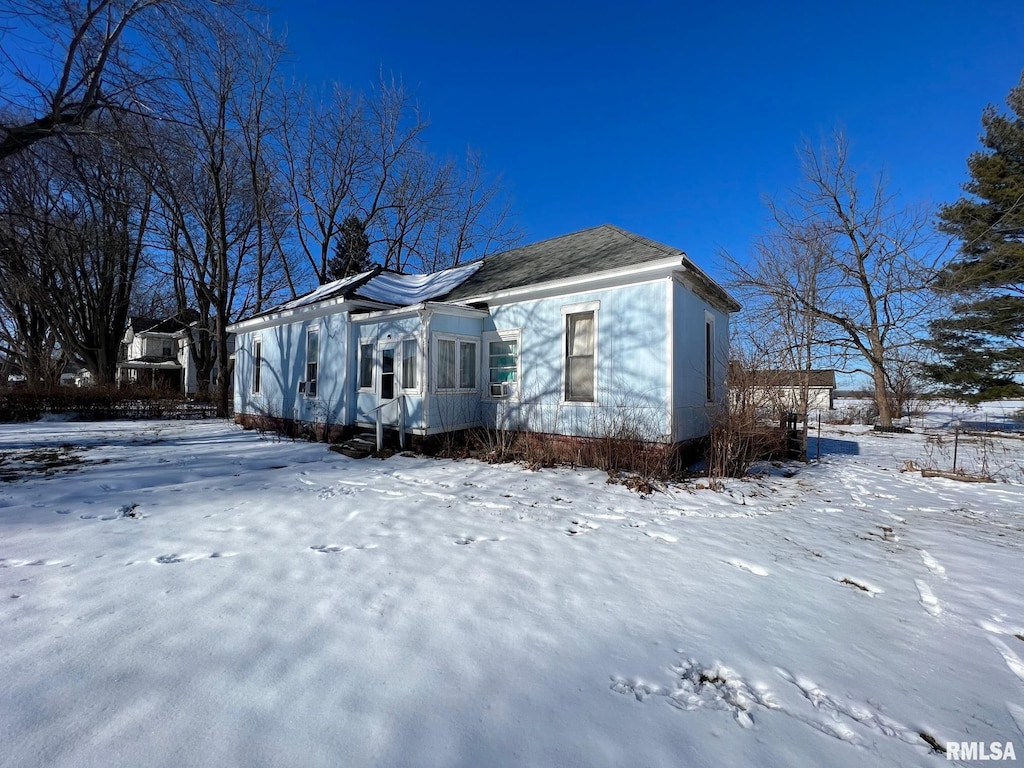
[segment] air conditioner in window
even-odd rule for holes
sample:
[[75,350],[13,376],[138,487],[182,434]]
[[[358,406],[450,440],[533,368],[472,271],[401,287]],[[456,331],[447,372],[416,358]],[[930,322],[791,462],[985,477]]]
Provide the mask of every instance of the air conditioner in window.
[[490,383],[490,396],[493,398],[508,398],[511,393],[511,388],[507,382]]

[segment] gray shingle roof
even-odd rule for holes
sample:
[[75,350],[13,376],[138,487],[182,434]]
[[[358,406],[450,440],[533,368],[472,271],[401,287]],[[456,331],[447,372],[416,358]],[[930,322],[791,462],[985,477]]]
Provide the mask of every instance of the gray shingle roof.
[[486,257],[477,272],[445,296],[443,300],[460,300],[499,291],[637,265],[674,256],[684,257],[682,251],[626,231],[613,225],[607,224],[561,236]]

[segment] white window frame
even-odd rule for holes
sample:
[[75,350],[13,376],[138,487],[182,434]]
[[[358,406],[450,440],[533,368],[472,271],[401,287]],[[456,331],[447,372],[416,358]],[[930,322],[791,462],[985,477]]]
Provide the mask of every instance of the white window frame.
[[[591,301],[570,305],[566,305],[561,308],[561,331],[560,364],[562,372],[559,404],[566,406],[592,407],[599,405],[599,391],[598,387],[599,379],[600,345],[600,301]],[[593,312],[594,335],[593,393],[593,399],[588,401],[566,399],[568,380],[567,350],[568,342],[568,317],[572,315],[581,314]]]
[[[435,393],[455,394],[479,392],[480,388],[480,338],[472,337],[441,333],[442,334],[433,334],[433,360],[432,371],[433,375],[432,388]],[[455,372],[456,386],[452,388],[443,388],[439,386],[440,375],[440,361],[439,346],[441,341],[455,341]],[[461,354],[463,345],[472,345],[475,349],[475,355],[474,376],[476,380],[474,387],[461,387]]]
[[[377,378],[376,368],[378,367],[377,352],[377,345],[374,338],[370,337],[358,338],[357,351],[357,389],[359,392],[372,393],[376,391],[374,385]],[[370,360],[370,380],[368,384],[364,385],[362,378],[364,351],[368,346],[369,350]]]
[[252,356],[251,354],[253,368],[250,382],[251,386],[250,391],[252,395],[257,396],[262,394],[262,384],[263,342],[262,335],[255,335],[252,341]]
[[[304,351],[305,363],[303,370],[304,394],[305,398],[310,399],[318,399],[319,390],[320,354],[320,350],[322,339],[319,325],[307,327],[305,337],[305,347]],[[317,359],[312,361],[315,366],[315,370],[316,376],[312,379],[308,378],[310,362],[309,357],[309,338],[312,333],[317,333]],[[311,381],[316,381],[315,392],[310,393],[311,388],[309,385]]]
[[[522,356],[521,329],[514,329],[485,332],[482,336],[482,347],[480,351],[481,363],[480,380],[483,400],[496,401],[519,400],[522,383]],[[505,397],[496,397],[491,394],[490,385],[491,385],[490,346],[491,342],[516,342],[516,364],[514,385],[509,395]]]
[[[399,378],[397,390],[404,394],[418,394],[421,390],[423,376],[422,375],[423,368],[421,351],[418,337],[413,336],[406,336],[398,339],[399,360],[398,373]],[[405,366],[406,362],[405,351],[405,346],[408,342],[415,345],[415,353],[413,357],[415,368],[415,384],[411,387],[405,387]]]

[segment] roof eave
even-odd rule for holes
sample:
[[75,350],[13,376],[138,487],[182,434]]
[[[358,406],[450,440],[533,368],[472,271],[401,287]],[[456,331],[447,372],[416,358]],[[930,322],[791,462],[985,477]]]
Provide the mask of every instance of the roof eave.
[[543,282],[459,298],[455,300],[459,303],[468,304],[486,303],[497,304],[541,298],[562,293],[578,292],[592,288],[601,288],[647,281],[670,276],[688,261],[680,251],[677,255],[641,264],[579,276]]
[[362,299],[354,300],[338,297],[311,304],[261,315],[234,323],[228,326],[226,330],[231,333],[245,333],[269,327],[307,320],[327,315],[362,309],[379,310],[394,309],[393,305]]
[[424,312],[434,312],[439,311],[452,315],[477,318],[488,316],[488,311],[464,305],[460,302],[451,302],[425,301],[417,304],[401,307],[397,307],[358,314],[352,318],[353,322],[373,321],[383,319],[392,319],[414,315]]

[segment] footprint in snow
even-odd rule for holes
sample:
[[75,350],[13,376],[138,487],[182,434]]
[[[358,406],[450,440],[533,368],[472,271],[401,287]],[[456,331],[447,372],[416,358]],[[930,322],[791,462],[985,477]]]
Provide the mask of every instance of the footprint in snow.
[[222,552],[218,551],[205,555],[183,555],[177,553],[159,556],[152,561],[158,564],[172,564],[203,559],[216,559],[233,557],[238,553],[230,552]]
[[1024,662],[1002,641],[995,638],[989,638],[990,641],[1003,657],[1009,669],[1024,683]]
[[769,571],[761,566],[753,564],[734,558],[724,562],[735,567],[753,574],[755,575],[764,577],[769,575]]
[[946,579],[946,572],[944,567],[930,554],[924,550],[920,550],[920,554],[923,564],[934,574],[942,579]]
[[599,529],[600,525],[591,522],[587,520],[582,519],[580,520],[572,520],[570,525],[565,530],[566,534],[570,536],[576,536],[590,531]]
[[896,738],[908,744],[919,745],[922,739],[927,740],[925,735],[886,716],[870,704],[858,702],[828,693],[812,681],[781,668],[776,668],[776,673],[797,688],[814,709],[814,714],[808,715],[790,710],[785,713],[827,735],[852,744],[863,744],[863,739],[852,726],[866,728],[890,737]]
[[841,584],[852,587],[859,591],[864,593],[872,597],[885,591],[861,579],[854,579],[847,576],[834,578],[834,580]]
[[455,544],[464,546],[482,542],[499,542],[504,540],[503,537],[496,538],[476,537],[460,537],[454,540]]
[[660,686],[636,678],[612,677],[611,690],[617,693],[634,697],[640,703],[653,696],[664,697],[670,705],[682,711],[715,710],[730,712],[739,726],[750,729],[754,724],[754,712],[758,709],[780,709],[772,695],[764,686],[752,684],[728,668],[720,664],[704,665],[689,657],[672,666],[673,679],[670,686]]
[[657,531],[646,530],[643,531],[645,535],[656,540],[668,543],[675,543],[678,541],[678,537],[668,533]]
[[919,579],[914,579],[919,593],[921,606],[932,616],[938,616],[942,613],[942,609],[938,601],[928,584]]
[[378,548],[376,544],[368,544],[366,545],[345,546],[331,545],[313,545],[309,547],[310,550],[324,554],[328,554],[343,553],[352,550],[366,550]]

